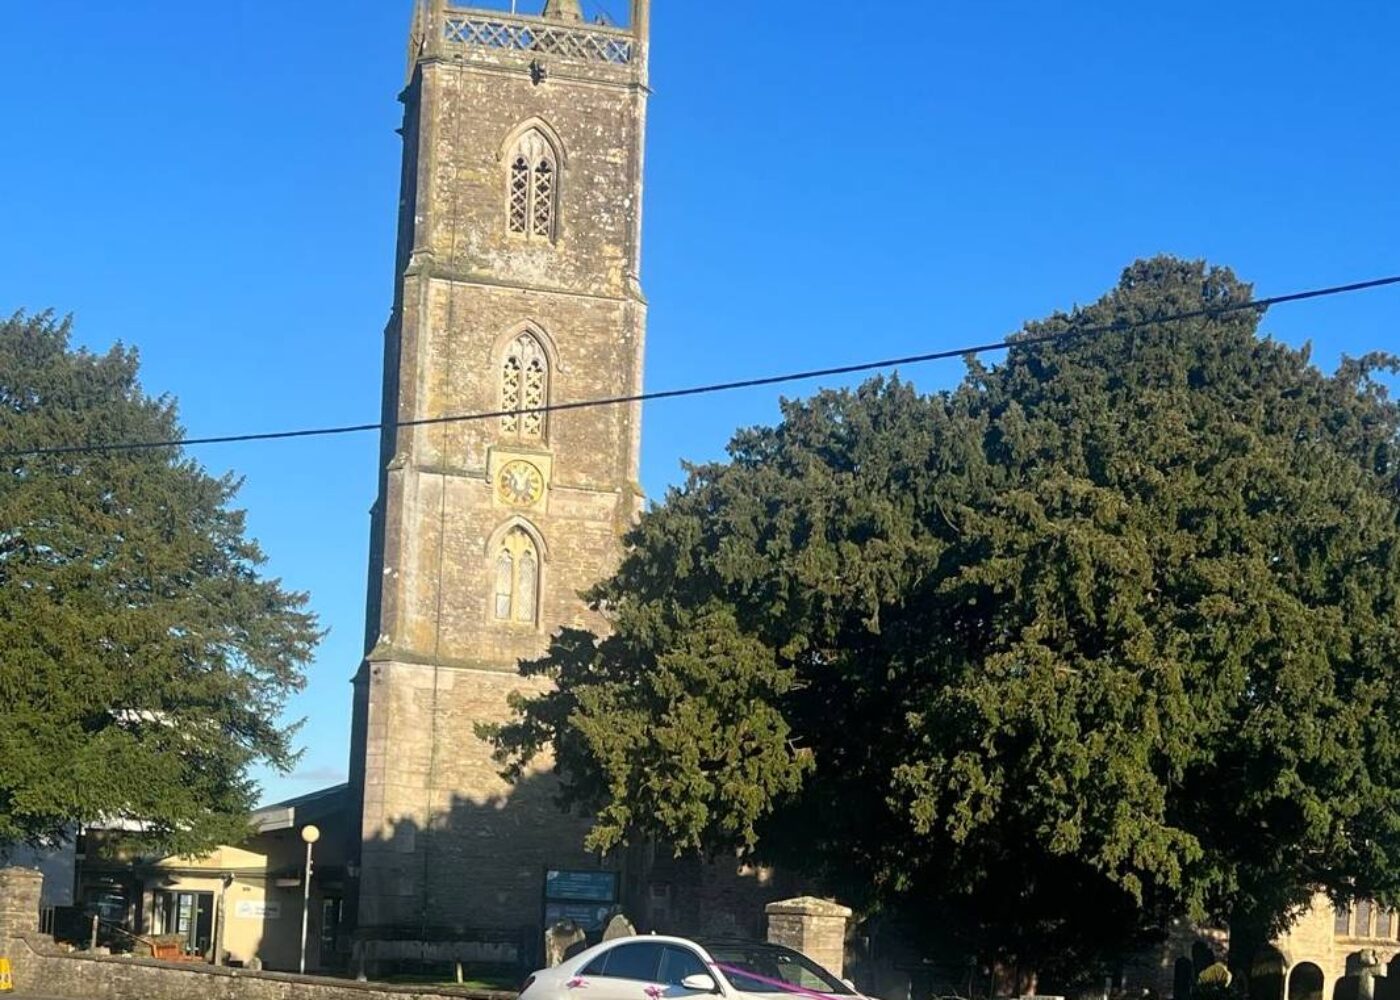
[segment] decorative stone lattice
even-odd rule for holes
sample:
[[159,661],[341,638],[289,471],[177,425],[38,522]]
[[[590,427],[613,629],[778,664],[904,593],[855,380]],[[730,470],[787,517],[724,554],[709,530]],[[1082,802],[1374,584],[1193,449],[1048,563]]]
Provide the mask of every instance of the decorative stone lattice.
[[536,439],[543,437],[544,423],[546,414],[539,410],[546,405],[545,394],[545,372],[542,358],[535,356],[528,361],[524,374],[524,410],[522,432],[525,437]]
[[529,334],[523,334],[512,343],[503,364],[501,397],[502,429],[504,433],[538,441],[545,436],[547,414],[540,411],[547,405],[548,389],[548,368],[543,350],[537,340]]
[[508,181],[508,226],[511,234],[554,240],[557,201],[556,168],[557,154],[550,142],[535,128],[520,136],[513,154]]
[[501,19],[482,19],[471,17],[447,17],[443,29],[443,39],[450,45],[479,46],[490,48],[538,53],[576,60],[621,65],[628,65],[634,57],[634,40],[631,35],[594,29],[562,27]]
[[536,167],[534,189],[533,235],[541,238],[553,239],[554,174],[552,166],[548,160],[541,160]]
[[509,435],[517,433],[520,425],[519,416],[521,393],[521,359],[513,352],[504,362],[502,378],[502,430]]
[[511,233],[526,235],[529,226],[531,185],[530,180],[530,164],[522,157],[518,157],[512,164],[510,181],[509,226]]

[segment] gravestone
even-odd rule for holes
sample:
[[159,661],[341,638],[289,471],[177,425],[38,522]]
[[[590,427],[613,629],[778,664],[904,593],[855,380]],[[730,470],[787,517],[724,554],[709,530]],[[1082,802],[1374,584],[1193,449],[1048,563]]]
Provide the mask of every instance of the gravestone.
[[1386,973],[1377,952],[1372,949],[1364,949],[1358,954],[1356,963],[1358,980],[1357,988],[1358,1000],[1375,1000],[1376,987],[1375,980],[1377,976],[1382,976]]
[[571,920],[562,920],[550,927],[545,933],[545,948],[546,962],[549,967],[554,967],[579,950],[586,940],[583,930]]
[[608,922],[603,935],[603,941],[611,941],[620,938],[636,936],[635,928],[621,911],[614,914]]

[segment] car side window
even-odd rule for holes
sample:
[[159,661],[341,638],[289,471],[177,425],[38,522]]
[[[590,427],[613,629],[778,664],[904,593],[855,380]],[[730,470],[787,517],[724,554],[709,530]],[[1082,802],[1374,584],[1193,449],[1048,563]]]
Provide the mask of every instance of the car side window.
[[631,943],[618,946],[597,957],[583,971],[582,975],[609,978],[617,978],[653,982],[657,981],[663,947],[660,943]]
[[661,983],[672,986],[680,986],[685,978],[693,975],[710,974],[705,964],[691,949],[670,945],[664,947],[659,978]]
[[829,990],[829,985],[809,970],[785,955],[779,955],[776,960],[778,975],[785,981],[799,988],[814,991],[820,991]]

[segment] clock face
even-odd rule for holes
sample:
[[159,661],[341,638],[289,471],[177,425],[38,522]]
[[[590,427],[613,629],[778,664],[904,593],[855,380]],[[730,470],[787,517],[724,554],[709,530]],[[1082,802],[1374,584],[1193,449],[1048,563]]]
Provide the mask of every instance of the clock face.
[[540,501],[544,491],[544,478],[539,469],[528,461],[516,460],[508,463],[500,471],[497,484],[498,494],[503,502],[516,506],[530,506]]

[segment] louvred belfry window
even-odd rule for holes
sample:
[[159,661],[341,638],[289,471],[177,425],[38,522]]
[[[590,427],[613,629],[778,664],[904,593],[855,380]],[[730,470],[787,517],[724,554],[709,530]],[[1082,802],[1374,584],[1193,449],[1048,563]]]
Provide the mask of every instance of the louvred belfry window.
[[511,344],[502,365],[501,390],[502,429],[506,434],[533,441],[543,441],[547,431],[547,415],[542,409],[548,405],[548,360],[539,342],[534,336],[527,333],[516,338]]
[[511,157],[508,181],[508,226],[512,234],[532,239],[554,240],[557,227],[558,183],[558,159],[551,145],[538,130],[531,129],[520,138]]

